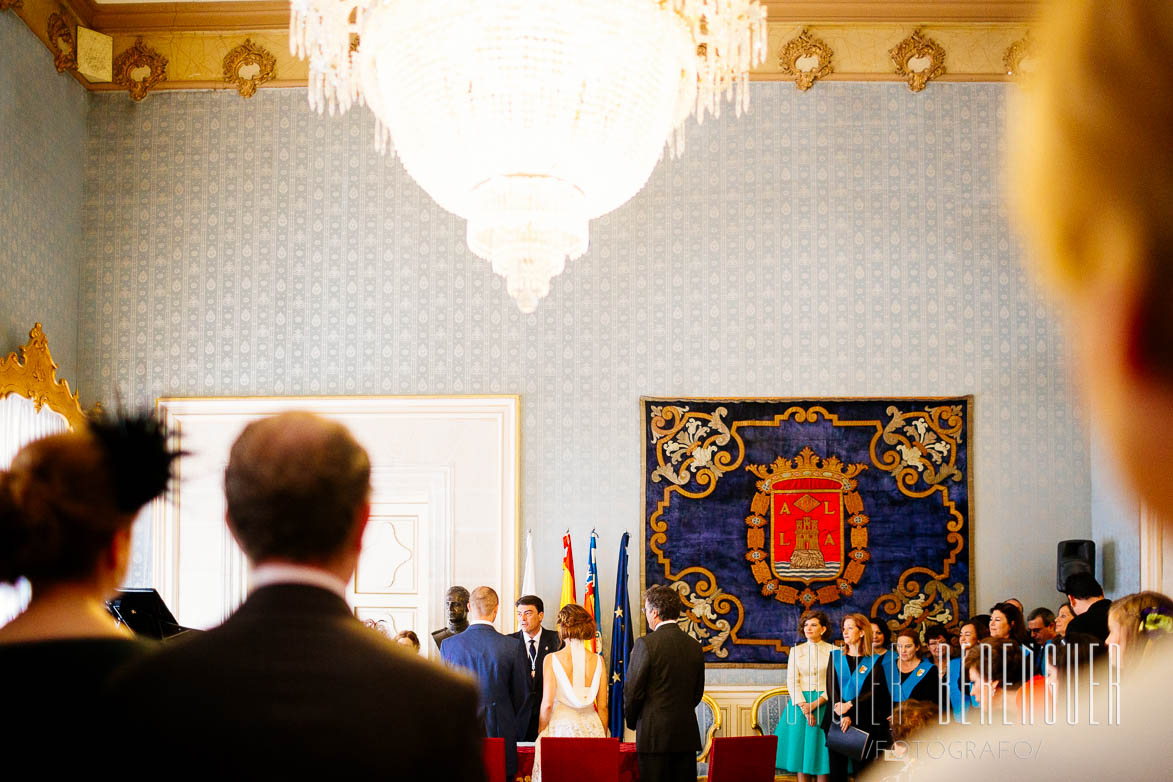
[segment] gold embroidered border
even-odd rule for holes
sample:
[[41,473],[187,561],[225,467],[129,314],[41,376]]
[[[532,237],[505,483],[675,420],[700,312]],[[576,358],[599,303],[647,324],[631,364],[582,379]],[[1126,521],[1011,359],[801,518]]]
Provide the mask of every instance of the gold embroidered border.
[[[911,625],[935,603],[951,607],[953,621],[960,618],[957,598],[967,589],[974,595],[973,538],[968,546],[969,584],[944,584],[965,542],[961,532],[965,522],[942,479],[922,492],[914,492],[898,457],[880,455],[877,448],[889,426],[878,420],[842,421],[819,404],[806,408],[793,405],[771,420],[735,422],[728,430],[729,438],[737,444],[737,456],[721,450],[711,460],[720,464],[722,473],[740,467],[746,450],[737,430],[752,426],[775,426],[788,419],[801,423],[822,417],[834,426],[862,426],[876,429],[868,451],[875,466],[893,474],[900,491],[910,497],[924,497],[937,492],[948,515],[946,542],[953,544],[938,573],[921,566],[904,571],[894,592],[880,596],[869,609],[873,618],[882,606],[889,614],[901,610],[906,619],[887,622],[893,629]],[[653,534],[649,536],[645,528],[641,535],[640,575],[641,593],[647,588],[647,548],[654,552],[668,582],[679,582],[687,577],[699,576],[697,583],[688,590],[707,601],[715,616],[692,616],[698,622],[735,644],[771,647],[775,652],[786,653],[791,646],[778,639],[739,639],[738,632],[744,623],[744,605],[737,597],[719,590],[714,572],[700,566],[689,566],[675,572],[661,547],[667,540],[667,523],[662,517],[674,494],[695,499],[709,495],[720,476],[710,469],[697,474],[696,482],[704,488],[692,492],[680,485],[667,486],[647,522]],[[709,414],[688,412],[661,414],[659,427],[647,418],[651,402],[772,402],[780,404],[808,400],[761,398],[700,398],[691,400],[641,397],[641,462],[643,469],[643,498],[648,496],[647,450],[649,430],[665,436],[652,441],[652,446],[682,431],[690,418],[711,419]],[[905,415],[936,422],[944,431],[959,431],[966,420],[970,425],[970,445],[973,441],[973,396],[966,396],[964,420],[956,406],[928,408]],[[771,663],[707,663],[711,667],[781,667]],[[968,516],[972,521],[973,491],[972,469],[967,471]],[[920,582],[912,580],[919,575],[929,577],[922,594]],[[910,401],[932,402],[936,398],[906,398]],[[864,398],[826,400],[831,401],[869,401]],[[657,448],[657,464],[663,466],[662,454]],[[901,402],[905,398],[893,398],[879,401]],[[732,622],[719,616],[736,615]],[[692,604],[686,600],[685,608],[692,611]],[[699,440],[692,450],[706,444]],[[710,645],[705,645],[705,651],[714,651]],[[938,469],[932,477],[942,475]]]

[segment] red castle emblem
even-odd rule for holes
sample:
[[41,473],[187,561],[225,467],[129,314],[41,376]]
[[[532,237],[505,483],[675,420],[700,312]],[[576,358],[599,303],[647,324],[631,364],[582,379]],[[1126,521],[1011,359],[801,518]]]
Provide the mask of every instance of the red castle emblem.
[[773,571],[780,579],[806,582],[836,578],[842,572],[844,561],[842,484],[834,479],[802,477],[777,480],[770,485],[771,507],[771,563]]
[[[862,464],[845,465],[836,457],[820,458],[807,446],[792,460],[779,457],[772,465],[750,465],[745,468],[759,478],[747,523],[747,560],[763,594],[787,603],[802,603],[806,608],[818,602],[830,603],[850,594],[864,572],[864,565],[870,557],[866,549],[868,517],[864,513],[855,478],[867,466]],[[818,582],[829,582],[822,586],[811,587]]]

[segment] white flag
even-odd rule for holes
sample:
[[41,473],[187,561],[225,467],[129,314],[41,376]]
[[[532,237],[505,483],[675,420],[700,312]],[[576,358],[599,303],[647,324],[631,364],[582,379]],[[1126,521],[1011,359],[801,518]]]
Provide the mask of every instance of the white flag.
[[525,561],[523,572],[521,590],[521,595],[536,595],[536,583],[533,547],[532,538],[532,531],[527,531],[525,550]]

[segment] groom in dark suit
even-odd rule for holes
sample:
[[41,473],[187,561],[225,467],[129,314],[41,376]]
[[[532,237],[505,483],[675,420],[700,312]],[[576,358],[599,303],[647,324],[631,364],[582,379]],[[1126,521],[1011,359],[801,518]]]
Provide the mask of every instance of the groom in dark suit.
[[705,681],[704,658],[701,645],[681,630],[677,622],[682,606],[678,593],[667,586],[654,585],[645,592],[644,606],[649,632],[635,641],[629,661],[624,690],[624,711],[627,727],[635,729],[640,782],[693,782],[696,778],[696,754],[702,747],[694,708],[702,699]]
[[498,612],[499,599],[497,593],[487,585],[473,589],[470,599],[470,620],[468,630],[445,640],[441,647],[442,658],[448,665],[469,670],[478,681],[480,693],[480,712],[486,736],[505,738],[507,779],[514,779],[517,766],[516,742],[524,735],[528,722],[527,704],[530,688],[530,665],[524,646],[518,638],[499,633],[493,625]]
[[530,674],[530,692],[527,704],[529,712],[529,721],[522,740],[527,741],[536,741],[544,685],[543,664],[546,656],[561,649],[563,645],[557,631],[545,629],[542,625],[544,614],[544,605],[542,599],[534,595],[524,595],[515,602],[518,625],[522,628],[512,635],[522,641],[526,650]]
[[228,527],[253,565],[250,597],[221,626],[162,648],[123,673],[112,685],[117,710],[109,721],[134,740],[136,762],[156,773],[167,770],[195,778],[240,778],[260,769],[265,778],[426,779],[483,779],[475,687],[470,683],[420,659],[358,622],[345,602],[346,585],[355,569],[369,512],[370,466],[367,454],[342,425],[307,413],[287,413],[249,423],[232,448],[225,476]]

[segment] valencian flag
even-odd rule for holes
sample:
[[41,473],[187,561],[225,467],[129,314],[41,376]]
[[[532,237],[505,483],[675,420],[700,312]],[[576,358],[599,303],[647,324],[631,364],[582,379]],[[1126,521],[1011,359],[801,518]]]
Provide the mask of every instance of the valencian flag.
[[572,551],[572,546],[570,533],[568,529],[563,537],[564,555],[562,567],[562,588],[560,608],[568,604],[577,602]]
[[601,615],[597,587],[598,579],[596,559],[596,549],[598,538],[596,530],[592,530],[591,534],[588,559],[588,572],[583,604],[584,608],[594,618],[596,628],[595,637],[587,642],[586,647],[596,653],[602,653]]
[[611,671],[609,699],[610,707],[609,719],[611,736],[621,738],[624,734],[623,692],[628,659],[632,650],[634,629],[632,620],[629,616],[628,581],[628,561],[627,548],[630,534],[625,531],[621,540],[618,558],[614,616],[610,657]]

